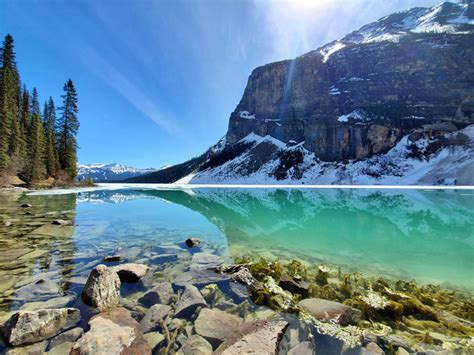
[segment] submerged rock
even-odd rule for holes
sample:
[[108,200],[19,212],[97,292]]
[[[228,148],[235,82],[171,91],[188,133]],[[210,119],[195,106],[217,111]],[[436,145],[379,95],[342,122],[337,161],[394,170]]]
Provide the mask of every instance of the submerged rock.
[[362,349],[361,354],[362,355],[384,355],[385,353],[376,343],[372,342],[370,342],[366,347]]
[[103,312],[91,318],[89,322],[90,330],[83,335],[75,344],[70,354],[73,355],[98,355],[121,354],[150,354],[151,350],[149,344],[144,338],[142,333],[140,332],[138,323],[134,320],[126,309],[122,308],[116,308],[109,312]]
[[177,355],[212,355],[212,346],[202,337],[198,335],[193,335],[187,339],[177,353]]
[[200,287],[211,284],[215,284],[228,283],[230,279],[229,276],[215,273],[215,272],[207,270],[193,270],[179,274],[174,280],[172,284],[178,288],[184,288],[186,285],[191,284],[197,287]]
[[51,222],[53,225],[68,226],[73,224],[73,222],[69,220],[57,219]]
[[186,318],[191,316],[195,311],[199,307],[208,307],[206,302],[202,295],[196,287],[192,285],[186,285],[184,291],[181,296],[176,306],[175,317]]
[[103,259],[104,262],[116,262],[121,260],[121,256],[119,255],[111,255],[109,256],[105,256]]
[[73,308],[62,308],[60,309],[51,309],[35,311],[20,311],[11,316],[3,326],[3,333],[7,342],[14,346],[33,343],[41,341],[57,335],[63,330],[72,326],[80,320],[80,310]]
[[77,328],[74,328],[59,334],[50,340],[47,349],[48,351],[64,343],[72,343],[69,349],[71,349],[74,344],[84,333],[83,329],[79,327],[75,327]]
[[300,295],[304,298],[308,297],[309,293],[309,285],[308,283],[293,277],[288,277],[284,276],[283,278],[282,276],[279,282],[279,286],[283,289]]
[[356,319],[360,319],[360,311],[340,303],[317,298],[309,298],[303,300],[298,303],[300,307],[305,310],[317,320],[326,321],[342,325],[346,325],[350,323],[355,323]]
[[245,323],[238,328],[224,343],[220,345],[215,354],[240,354],[244,353],[267,354],[276,354],[278,351],[278,346],[289,323],[282,321],[270,322],[261,320],[249,323]]
[[188,248],[192,248],[192,247],[196,246],[201,243],[201,240],[197,238],[188,238],[185,242],[185,243]]
[[195,330],[197,334],[203,337],[207,340],[214,346],[218,345],[228,338],[238,329],[242,322],[241,318],[217,309],[211,309],[203,308],[195,322]]
[[149,307],[153,305],[158,303],[165,304],[169,304],[174,294],[171,284],[168,282],[161,282],[156,285],[150,290],[143,295],[138,301],[144,306]]
[[120,280],[116,272],[104,265],[97,265],[91,272],[82,293],[82,299],[85,303],[102,311],[109,307],[120,303]]
[[224,263],[224,260],[220,257],[209,252],[200,252],[193,255],[192,260],[191,268],[192,270],[196,270],[209,269],[218,267]]
[[288,351],[287,355],[312,355],[314,352],[312,343],[309,341],[304,341],[292,348]]
[[23,205],[22,203],[20,207],[23,208],[30,208],[33,206],[31,204],[25,203]]
[[172,309],[169,305],[156,304],[148,309],[140,323],[140,330],[144,333],[150,332],[155,330],[161,327],[160,322],[164,320],[170,313]]
[[144,277],[149,270],[149,267],[143,264],[131,263],[122,264],[110,268],[119,275],[120,281],[128,283],[133,283],[137,282]]

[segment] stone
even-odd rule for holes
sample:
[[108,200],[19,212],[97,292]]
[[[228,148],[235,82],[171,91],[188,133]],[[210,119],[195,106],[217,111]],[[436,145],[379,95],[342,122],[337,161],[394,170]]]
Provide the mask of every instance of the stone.
[[128,283],[135,283],[142,279],[146,275],[149,270],[149,267],[143,264],[131,263],[127,263],[111,267],[111,270],[115,271],[119,275],[120,281]]
[[395,353],[395,355],[409,355],[409,352],[402,347],[398,347]]
[[30,208],[33,206],[31,204],[25,203],[23,205],[22,203],[20,207],[25,208]]
[[13,223],[9,221],[5,221],[4,224],[5,227],[10,227],[12,224]]
[[59,334],[50,340],[47,349],[49,351],[53,348],[57,347],[62,344],[65,343],[71,343],[71,345],[70,350],[74,344],[84,333],[83,329],[79,327],[78,327],[71,329]]
[[141,254],[142,250],[141,248],[137,247],[127,247],[125,248],[119,248],[116,252],[116,254],[121,256],[122,259],[135,259]]
[[12,348],[7,349],[4,353],[4,355],[37,355],[44,354],[48,343],[45,339],[45,341],[39,342],[29,345],[20,346]]
[[211,309],[203,308],[200,312],[198,317],[195,322],[195,329],[196,333],[204,338],[214,346],[217,346],[233,334],[238,329],[242,322],[241,318],[226,312],[215,309]]
[[98,355],[121,354],[151,354],[151,349],[148,343],[139,329],[139,324],[134,320],[126,309],[120,307],[111,310],[110,312],[103,312],[93,317],[89,321],[90,328],[75,344],[69,355]]
[[192,270],[179,274],[173,281],[173,285],[178,288],[184,288],[186,285],[191,284],[197,287],[202,287],[211,284],[218,284],[218,285],[226,283],[228,284],[230,277],[227,275],[218,274],[212,271],[206,270]]
[[199,307],[208,307],[208,306],[202,295],[196,287],[192,285],[186,285],[184,290],[176,306],[175,317],[186,318],[190,317],[195,311]]
[[154,348],[165,340],[165,338],[160,332],[154,331],[156,332],[150,332],[143,335],[145,339],[148,343],[151,349],[153,350]]
[[300,343],[288,351],[287,355],[311,355],[314,353],[312,343],[308,341],[306,341]]
[[39,342],[59,334],[63,330],[69,328],[77,323],[80,319],[80,310],[73,308],[62,308],[60,309],[50,309],[34,311],[20,311],[12,315],[3,326],[4,337],[9,344],[15,346]]
[[202,337],[198,335],[193,335],[187,339],[177,353],[177,355],[211,355],[213,350],[211,344]]
[[73,222],[69,220],[57,219],[51,222],[53,225],[68,226],[73,224]]
[[188,238],[185,242],[186,246],[189,248],[191,248],[200,244],[201,242],[201,240],[197,238]]
[[148,309],[140,323],[140,330],[144,333],[150,332],[160,328],[160,321],[164,320],[170,313],[172,309],[170,306],[166,305],[159,304],[155,304]]
[[93,307],[97,308],[101,311],[120,303],[120,285],[121,285],[119,277],[116,272],[104,265],[97,265],[91,272],[88,278],[85,286],[82,292],[82,300],[87,304]]
[[303,298],[307,298],[309,295],[309,284],[306,282],[289,277],[284,276],[280,279],[279,284],[279,286],[283,289],[289,291],[289,292],[298,294],[302,296]]
[[103,259],[104,262],[117,262],[121,260],[121,256],[119,255],[112,255],[108,256],[105,256]]
[[168,282],[161,282],[156,285],[150,290],[143,295],[138,301],[147,308],[153,305],[158,303],[165,304],[169,304],[174,294],[171,284]]
[[199,270],[215,268],[221,266],[224,262],[224,260],[220,257],[209,252],[198,252],[200,253],[195,253],[192,258],[191,270]]
[[216,349],[216,354],[235,355],[244,353],[267,354],[269,355],[278,353],[278,346],[288,325],[287,321],[277,321],[273,322],[265,321],[257,321],[253,322],[245,323],[233,331],[230,337]]
[[299,302],[299,306],[313,316],[315,319],[323,321],[332,322],[342,325],[347,325],[351,323],[355,323],[354,320],[360,318],[359,311],[348,306],[340,303],[322,299],[316,298],[308,298]]
[[376,343],[372,342],[369,342],[362,350],[361,355],[384,355],[385,353]]
[[71,295],[66,295],[68,296],[64,296],[51,299],[48,300],[43,302],[29,302],[24,304],[20,309],[21,310],[30,311],[34,311],[42,309],[47,309],[64,308],[67,304],[71,303],[75,300],[75,296]]
[[48,350],[47,355],[60,355],[69,354],[73,347],[75,343],[73,342],[64,342]]

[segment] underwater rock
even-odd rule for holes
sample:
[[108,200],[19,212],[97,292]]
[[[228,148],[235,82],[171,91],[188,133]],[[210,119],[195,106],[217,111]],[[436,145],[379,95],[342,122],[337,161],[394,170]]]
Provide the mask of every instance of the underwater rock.
[[91,318],[89,322],[90,330],[85,333],[75,344],[69,355],[98,355],[121,354],[151,354],[150,346],[143,336],[139,329],[138,323],[134,320],[126,309],[120,307],[114,309],[109,312],[103,312]]
[[288,351],[287,355],[312,355],[314,352],[312,343],[309,341],[304,341],[292,348]]
[[346,325],[351,323],[355,323],[360,317],[360,311],[340,303],[317,298],[308,298],[299,302],[299,306],[306,311],[316,319],[322,321],[326,321],[342,325]]
[[178,288],[184,288],[186,285],[191,284],[197,287],[202,287],[209,284],[218,284],[218,285],[229,282],[230,278],[229,276],[216,273],[212,271],[206,270],[193,270],[179,274],[173,281],[173,285]]
[[21,346],[16,347],[7,349],[6,350],[3,354],[6,355],[29,355],[44,354],[48,343],[45,339],[45,341],[39,342],[33,344]]
[[31,204],[25,203],[23,204],[21,204],[20,207],[23,208],[30,208],[33,206]]
[[195,332],[211,343],[214,347],[217,346],[233,334],[241,324],[242,320],[241,318],[226,312],[216,309],[211,309],[204,308],[200,312],[198,317],[195,322]]
[[140,330],[144,333],[150,332],[155,330],[161,327],[160,323],[170,314],[172,309],[170,306],[166,305],[159,304],[155,304],[148,309],[140,323]]
[[121,256],[119,255],[111,255],[109,256],[105,256],[103,259],[104,262],[116,262],[121,260]]
[[13,223],[9,221],[5,221],[4,224],[5,227],[10,227],[12,224]]
[[82,299],[85,303],[102,311],[109,307],[120,303],[120,285],[121,285],[119,277],[116,272],[102,264],[95,267],[91,272],[88,278],[85,286],[82,292]]
[[202,295],[196,287],[192,285],[186,285],[184,291],[181,296],[176,306],[175,317],[182,318],[180,317],[186,318],[190,317],[195,311],[199,307],[208,307],[208,306]]
[[370,342],[367,346],[362,349],[361,354],[362,355],[384,355],[385,353],[376,343],[372,342]]
[[68,226],[73,224],[73,222],[69,220],[57,219],[51,222],[53,225]]
[[282,321],[272,322],[259,320],[261,321],[250,322],[242,324],[235,332],[235,333],[223,342],[216,351],[216,354],[224,354],[226,355],[248,353],[263,354],[276,354],[278,350],[278,346],[289,323]]
[[48,351],[64,343],[72,343],[71,348],[74,344],[84,333],[83,329],[79,327],[78,327],[71,329],[59,334],[50,340],[47,349]]
[[75,299],[75,295],[68,295],[66,296],[53,298],[43,302],[42,301],[36,302],[29,302],[24,304],[19,310],[32,311],[43,309],[50,309],[61,308],[65,307],[68,303],[72,303]]
[[48,299],[59,296],[61,292],[61,288],[56,282],[46,279],[40,279],[32,283],[24,286],[20,288],[15,291],[15,296],[16,300],[21,301],[38,301]]
[[69,354],[73,347],[75,343],[76,342],[66,342],[59,344],[56,346],[52,348],[51,348],[47,351],[47,355],[60,355]]
[[220,257],[209,252],[198,252],[200,253],[195,253],[192,258],[191,270],[198,270],[215,268],[223,264],[224,260]]
[[152,289],[147,292],[140,298],[138,300],[143,306],[149,307],[153,305],[158,303],[165,304],[169,304],[174,294],[171,284],[168,282],[162,282],[155,285]]
[[49,338],[58,334],[63,330],[68,328],[77,323],[80,319],[80,310],[73,308],[62,308],[60,309],[51,309],[35,311],[20,311],[11,316],[3,326],[3,333],[5,338],[8,343],[14,346],[38,342]]
[[177,353],[177,355],[212,355],[212,346],[202,337],[198,335],[193,335],[187,339]]
[[307,298],[309,295],[309,284],[301,280],[299,280],[295,278],[283,276],[281,278],[279,282],[279,286],[283,289],[300,295],[304,298]]
[[118,274],[120,281],[127,283],[136,283],[146,275],[149,270],[149,267],[143,264],[133,263],[127,263],[114,266],[110,268],[110,269]]
[[196,246],[201,243],[201,240],[197,238],[188,238],[185,242],[185,243],[188,248],[192,248],[192,247]]

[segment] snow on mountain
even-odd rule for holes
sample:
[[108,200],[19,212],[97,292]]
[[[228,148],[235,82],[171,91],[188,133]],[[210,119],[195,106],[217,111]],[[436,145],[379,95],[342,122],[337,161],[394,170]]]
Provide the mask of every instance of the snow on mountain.
[[332,54],[348,46],[357,44],[381,42],[383,41],[398,42],[404,36],[411,33],[437,33],[464,34],[469,27],[474,26],[474,19],[468,3],[460,4],[448,2],[444,2],[429,8],[413,8],[409,10],[392,14],[384,17],[375,22],[368,24],[338,40],[327,44],[310,54],[318,53],[323,56],[323,62],[327,62]]
[[94,163],[86,165],[79,164],[77,168],[77,180],[83,180],[89,178],[99,182],[109,181],[121,181],[125,179],[153,172],[160,169],[150,168],[143,169],[131,167],[121,164],[114,163],[112,164]]

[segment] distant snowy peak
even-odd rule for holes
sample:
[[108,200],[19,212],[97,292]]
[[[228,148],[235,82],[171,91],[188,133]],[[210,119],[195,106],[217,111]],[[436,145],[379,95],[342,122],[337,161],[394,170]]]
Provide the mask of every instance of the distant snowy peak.
[[391,42],[397,42],[404,36],[411,33],[436,33],[465,34],[474,31],[474,2],[468,0],[468,3],[457,3],[447,2],[441,3],[430,8],[415,8],[405,11],[392,14],[382,18],[375,22],[368,24],[338,40],[327,44],[311,54],[318,53],[323,56],[323,62],[327,61],[331,55],[344,48],[350,45],[388,41]]
[[144,169],[131,167],[121,164],[114,163],[112,164],[94,163],[85,165],[80,163],[77,168],[77,176],[78,180],[83,180],[89,178],[93,179],[95,181],[120,181],[129,178],[145,174],[156,171],[161,169],[149,168]]

